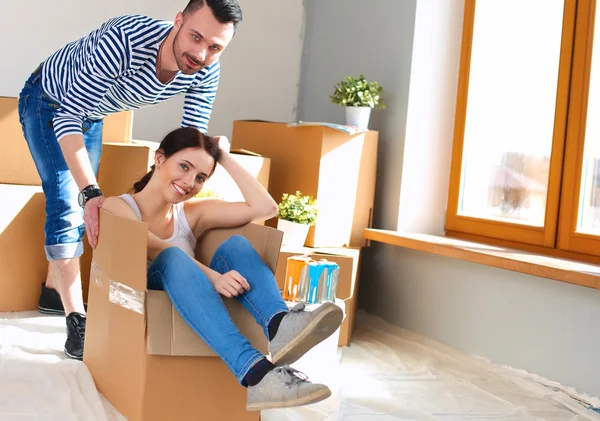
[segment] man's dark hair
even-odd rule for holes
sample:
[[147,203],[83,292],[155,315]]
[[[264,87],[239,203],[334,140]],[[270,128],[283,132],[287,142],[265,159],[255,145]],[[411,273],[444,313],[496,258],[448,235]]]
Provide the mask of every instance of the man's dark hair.
[[222,24],[233,23],[234,29],[237,29],[238,24],[242,21],[242,11],[237,0],[190,0],[183,13],[185,15],[193,13],[206,5],[210,8],[218,22]]

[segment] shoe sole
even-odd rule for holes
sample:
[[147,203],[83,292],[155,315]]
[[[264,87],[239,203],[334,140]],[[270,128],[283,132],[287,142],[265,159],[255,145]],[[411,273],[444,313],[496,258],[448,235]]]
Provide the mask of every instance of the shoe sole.
[[272,357],[272,363],[277,366],[293,364],[315,346],[329,337],[338,329],[343,320],[343,313],[339,307],[332,305],[328,309],[324,310],[316,317],[291,341],[276,353]]
[[272,409],[286,408],[307,405],[317,403],[326,399],[331,396],[331,391],[328,389],[314,391],[313,393],[294,400],[287,401],[246,404],[246,411],[256,411]]
[[80,357],[76,356],[73,355],[68,352],[66,348],[65,347],[64,352],[68,357],[72,359],[81,361],[83,360],[83,356]]
[[46,308],[39,306],[38,307],[38,312],[45,315],[50,315],[63,316],[65,315],[64,310],[59,310]]

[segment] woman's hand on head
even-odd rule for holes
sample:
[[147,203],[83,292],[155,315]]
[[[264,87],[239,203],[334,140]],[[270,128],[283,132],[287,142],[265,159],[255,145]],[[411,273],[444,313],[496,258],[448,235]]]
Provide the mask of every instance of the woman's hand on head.
[[218,293],[228,298],[240,295],[245,292],[250,290],[250,286],[246,279],[236,271],[232,270],[224,274],[220,274],[215,278],[214,282],[214,286]]
[[225,152],[230,152],[230,143],[229,139],[225,136],[214,136],[214,138],[217,142],[222,153]]

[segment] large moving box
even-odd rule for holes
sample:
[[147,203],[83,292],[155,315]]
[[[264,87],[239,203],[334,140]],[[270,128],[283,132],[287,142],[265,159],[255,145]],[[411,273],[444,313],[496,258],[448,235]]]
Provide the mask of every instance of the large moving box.
[[[283,193],[293,193],[297,190],[317,198],[319,213],[316,225],[310,229],[305,245],[313,247],[341,247],[345,246],[360,247],[367,245],[363,235],[364,229],[371,226],[372,213],[375,189],[378,132],[373,131],[352,135],[331,128],[319,126],[308,126],[290,127],[284,123],[259,122],[255,121],[235,121],[233,126],[232,147],[247,149],[271,159],[269,191],[275,200],[279,202]],[[270,226],[276,226],[276,219],[266,222]]]
[[[147,224],[118,217],[101,210],[99,245],[95,248],[92,268],[84,358],[100,392],[124,415],[131,421],[195,420],[226,421],[259,420],[259,412],[245,412],[246,390],[238,384],[235,377],[221,360],[196,336],[173,308],[164,291],[146,291],[146,268]],[[207,265],[218,245],[232,235],[239,234],[247,238],[271,270],[276,267],[282,236],[281,231],[254,224],[250,224],[241,228],[212,230],[199,240],[196,250],[196,259]],[[235,323],[259,350],[267,354],[267,342],[263,332],[248,312],[234,299],[224,299]]]
[[285,284],[285,280],[287,261],[288,257],[299,255],[310,255],[313,259],[318,260],[325,259],[337,263],[340,268],[336,297],[344,302],[346,316],[340,328],[339,346],[345,346],[349,345],[355,322],[358,298],[358,290],[360,267],[361,250],[358,248],[318,248],[294,247],[282,246],[279,259],[276,269],[275,276],[279,290],[283,290]]

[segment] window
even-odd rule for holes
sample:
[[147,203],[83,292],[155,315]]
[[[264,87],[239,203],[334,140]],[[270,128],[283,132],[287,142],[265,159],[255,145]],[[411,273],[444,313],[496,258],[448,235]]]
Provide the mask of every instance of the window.
[[600,252],[600,35],[594,33],[594,21],[598,14],[595,0],[466,0],[454,140],[446,224],[447,235],[547,252],[596,262]]

